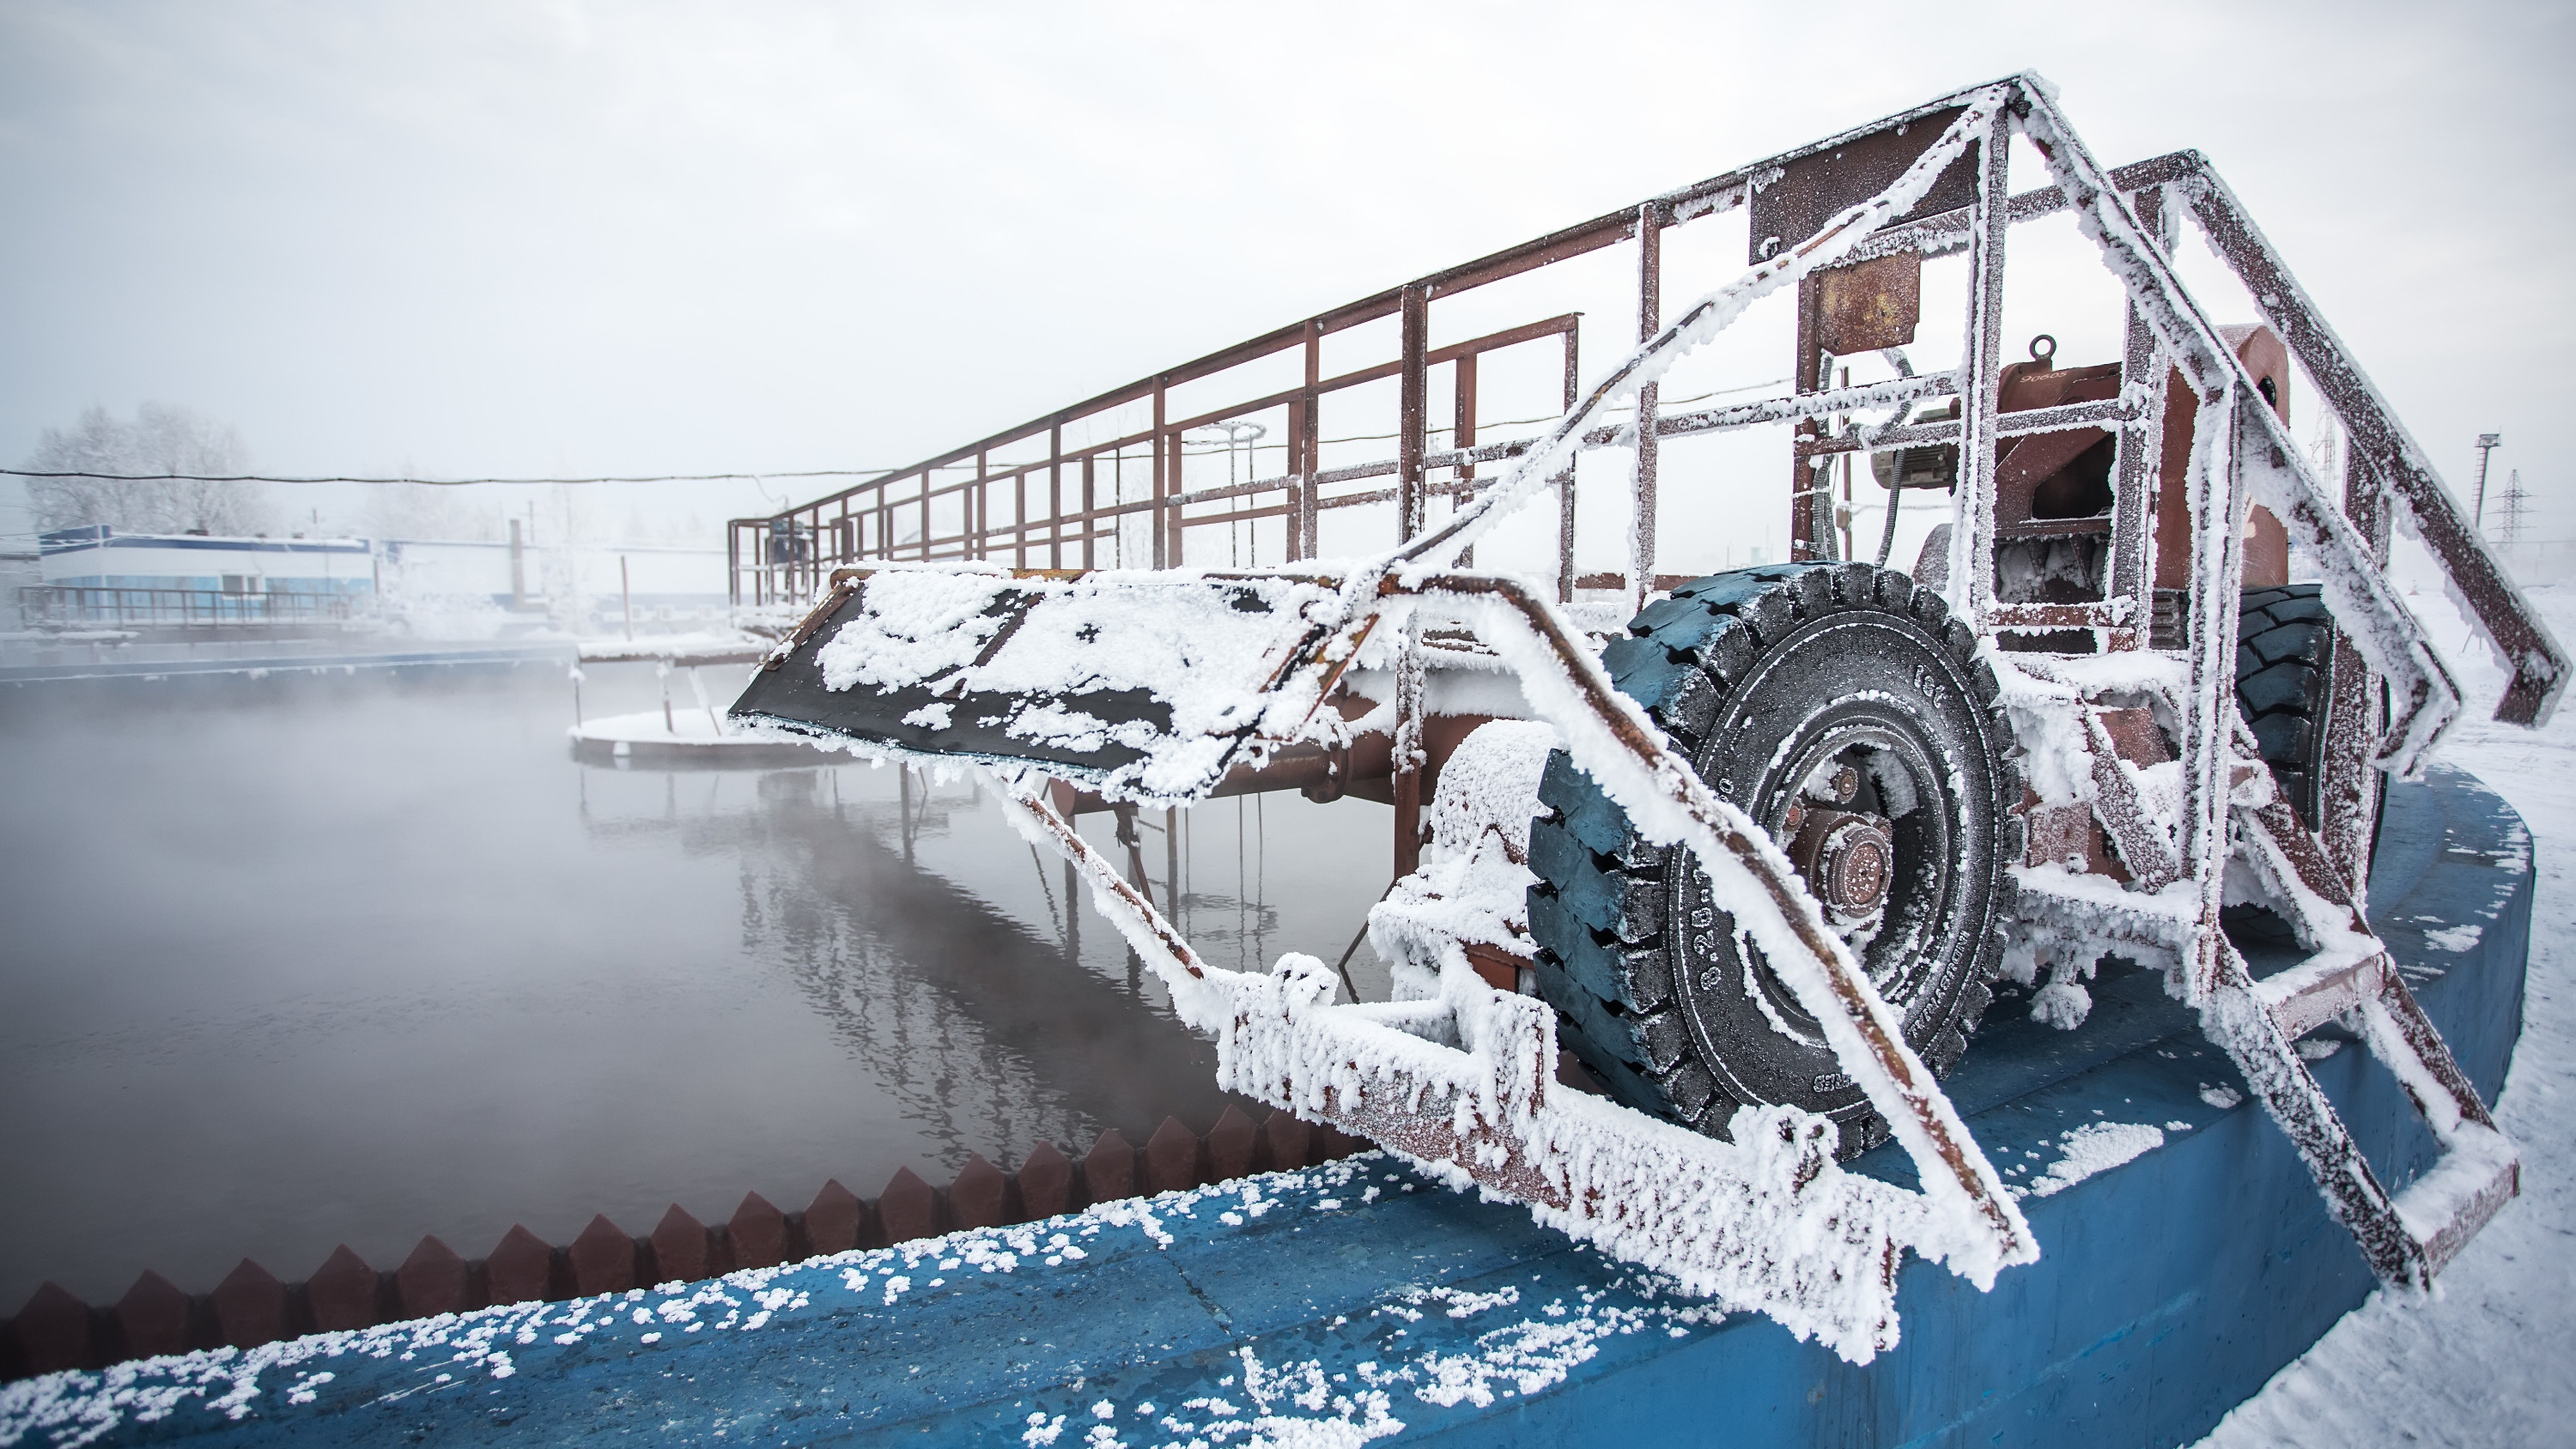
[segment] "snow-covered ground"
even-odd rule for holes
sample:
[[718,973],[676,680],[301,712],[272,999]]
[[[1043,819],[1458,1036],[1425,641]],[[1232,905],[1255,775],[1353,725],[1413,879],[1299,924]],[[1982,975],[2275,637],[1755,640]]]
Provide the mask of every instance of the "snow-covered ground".
[[[2566,1360],[2576,1341],[2576,708],[2562,707],[2550,725],[2536,733],[2489,720],[2502,678],[2437,596],[2411,598],[2462,675],[2473,706],[2443,748],[2443,757],[2478,774],[2519,810],[2535,837],[2537,883],[2523,1034],[2497,1111],[2523,1151],[2523,1196],[2504,1211],[2442,1276],[2437,1298],[2411,1302],[2376,1293],[2203,1440],[2208,1449],[2252,1449],[2256,1446],[2530,1446],[2576,1442],[2576,1378]],[[2531,594],[2562,641],[2576,640],[2576,584],[2536,588]]]

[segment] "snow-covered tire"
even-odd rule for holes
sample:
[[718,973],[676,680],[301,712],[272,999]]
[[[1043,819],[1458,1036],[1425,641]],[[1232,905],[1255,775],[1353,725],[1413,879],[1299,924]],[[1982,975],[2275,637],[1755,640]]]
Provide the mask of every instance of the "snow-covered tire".
[[[1905,574],[1855,563],[1756,567],[1695,580],[1645,608],[1602,656],[1615,685],[1646,707],[1711,787],[1780,837],[1794,804],[1810,841],[1872,821],[1847,845],[1809,847],[1811,890],[1831,859],[1892,858],[1874,927],[1861,915],[1845,927],[1875,985],[1904,1018],[1907,1040],[1937,1073],[1956,1063],[1987,1002],[2014,902],[2009,866],[2021,858],[2020,782],[1992,671],[1976,658],[1974,634]],[[1844,1157],[1884,1141],[1889,1128],[1839,1066],[1816,1026],[1710,899],[1708,878],[1687,851],[1652,847],[1562,750],[1549,758],[1531,837],[1529,910],[1538,990],[1561,1013],[1563,1041],[1626,1103],[1722,1137],[1738,1104],[1790,1103],[1836,1120]],[[1815,781],[1831,778],[1838,802],[1816,794]]]
[[2236,686],[2238,701],[2280,790],[2312,829],[2318,825],[2318,793],[2324,770],[2327,744],[2326,719],[2331,690],[2334,625],[2317,583],[2248,588],[2241,596]]

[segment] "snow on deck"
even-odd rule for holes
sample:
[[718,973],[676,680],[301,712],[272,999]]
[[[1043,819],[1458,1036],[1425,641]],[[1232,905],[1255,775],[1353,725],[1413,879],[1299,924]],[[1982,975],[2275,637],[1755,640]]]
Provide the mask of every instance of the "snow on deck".
[[[2256,1446],[2521,1446],[2568,1442],[2576,1430],[2576,1379],[2564,1370],[2566,1351],[2576,1343],[2576,1082],[2576,712],[2563,709],[2538,732],[2490,721],[2502,677],[2443,600],[2409,599],[2461,670],[2469,703],[2442,753],[2507,798],[2535,834],[2537,883],[2522,1036],[2511,1074],[2494,1105],[2500,1126],[2522,1147],[2522,1198],[2506,1207],[2443,1273],[2437,1299],[2419,1303],[2376,1294],[2227,1418],[2204,1444],[2211,1449],[2252,1449]],[[2409,920],[2437,951],[2474,950],[2487,925],[2477,920]],[[2530,598],[2560,638],[2576,637],[2576,585],[2529,589]]]
[[[2150,972],[2105,973],[2084,1030],[2063,1033],[1998,1006],[1950,1085],[1977,1136],[2017,1185],[2046,1255],[1981,1294],[1932,1263],[1903,1271],[1904,1340],[1862,1369],[1754,1314],[1728,1314],[1535,1224],[1527,1210],[1454,1192],[1379,1155],[1100,1208],[1066,1218],[576,1302],[536,1304],[32,1380],[0,1388],[0,1446],[211,1436],[217,1442],[392,1443],[490,1435],[812,1443],[901,1434],[909,1441],[1045,1446],[1332,1444],[1437,1436],[1621,1444],[1704,1441],[1720,1412],[1735,1444],[1899,1443],[1946,1422],[1961,1441],[2163,1445],[2203,1431],[2370,1289],[2369,1270],[2325,1213],[2296,1156]],[[2390,901],[2390,945],[2410,972],[2439,959],[2424,998],[2481,1081],[2501,1076],[2530,887],[2523,827],[2473,780],[2440,771],[2391,801],[2382,877],[2419,882]],[[2394,1086],[2357,1051],[2317,1064],[2364,1134],[2405,1115]],[[2487,1334],[2492,1362],[2541,1364],[2564,1338]],[[2457,1277],[2527,1220],[2531,1202],[2512,1207],[2452,1270]],[[2565,1171],[2564,1145],[2520,1122],[2540,1178]],[[2484,928],[2472,953],[2442,953],[2425,936],[2471,922]],[[1855,1171],[1907,1174],[1903,1155],[1883,1148]],[[2536,1271],[2524,1307],[2544,1307],[2553,1283]],[[2534,1248],[2526,1265],[2564,1264]]]
[[593,717],[567,729],[572,740],[602,743],[711,744],[731,737],[718,716],[701,706],[675,704],[667,713],[659,708],[632,713]]
[[[1096,1207],[1078,1214],[614,1295],[495,1308],[263,1346],[150,1359],[95,1374],[61,1374],[0,1388],[0,1443],[84,1444],[146,1427],[213,1429],[268,1420],[356,1440],[535,1419],[564,1427],[560,1401],[610,1373],[659,1439],[810,1439],[821,1414],[833,1433],[900,1424],[961,1440],[1052,1444],[1268,1442],[1355,1445],[1554,1387],[1623,1338],[1670,1341],[1706,1331],[1725,1316],[1542,1233],[1516,1212],[1479,1205],[1375,1153],[1330,1164]],[[1449,1251],[1372,1265],[1378,1287],[1323,1319],[1305,1317],[1311,1296],[1369,1259],[1393,1217],[1488,1219],[1431,1236]]]

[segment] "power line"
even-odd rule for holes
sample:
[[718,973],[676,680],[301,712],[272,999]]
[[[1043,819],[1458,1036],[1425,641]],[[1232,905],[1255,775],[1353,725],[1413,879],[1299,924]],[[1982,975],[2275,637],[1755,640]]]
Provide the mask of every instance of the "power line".
[[608,484],[683,481],[762,481],[782,479],[894,476],[901,470],[885,469],[814,470],[768,473],[720,473],[689,475],[645,475],[588,477],[458,478],[237,475],[208,475],[173,473],[133,475],[74,471],[52,471],[0,468],[0,475],[30,478],[81,479],[124,482],[161,481],[243,482],[294,484],[340,483],[431,486]]
[[[839,478],[894,478],[924,471],[919,468],[885,468],[613,476],[432,478],[401,476],[200,474],[186,473],[128,474],[0,468],[0,476],[40,479],[85,479],[110,482],[185,482],[455,486],[535,486],[717,481],[755,481]],[[1664,407],[1681,406],[1719,396],[1774,386],[1785,378],[1716,391],[1690,398],[1666,400]],[[1491,421],[1480,424],[1486,428],[1509,427],[1556,421],[1557,414],[1544,417]],[[1391,433],[1320,439],[1322,445],[1395,439],[1400,435]],[[1212,447],[1194,450],[1184,447],[1184,456],[1211,456],[1230,449]],[[937,465],[939,471],[961,471],[975,466],[966,462]],[[1285,442],[1252,445],[1265,451],[1286,448]],[[1426,432],[1445,435],[1455,429],[1431,426]]]

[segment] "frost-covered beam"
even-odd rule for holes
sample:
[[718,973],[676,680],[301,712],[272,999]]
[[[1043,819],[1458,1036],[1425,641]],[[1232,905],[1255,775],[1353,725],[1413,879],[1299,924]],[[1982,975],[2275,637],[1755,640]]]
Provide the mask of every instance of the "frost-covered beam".
[[1374,591],[1374,573],[1397,568],[1436,568],[1454,558],[1499,520],[1555,484],[1559,470],[1569,465],[1599,415],[1615,403],[1635,396],[1691,351],[1733,323],[1758,300],[1844,258],[1872,232],[1912,210],[1965,150],[1993,127],[2014,87],[1998,84],[1949,99],[1963,107],[1944,133],[1883,191],[1830,217],[1814,235],[1773,255],[1697,301],[1627,356],[1514,465],[1499,485],[1383,561],[1353,577],[1354,598]]
[[2545,725],[2570,677],[2570,660],[2457,505],[2423,451],[2221,178],[2204,163],[2195,165],[2177,188],[2215,250],[2235,270],[2260,310],[2301,363],[2351,438],[2352,452],[2407,510],[2415,532],[2439,560],[2471,617],[2512,677],[2494,717],[2507,723]]
[[[1856,248],[1846,262],[1854,263],[1903,252],[1919,252],[1927,258],[1952,254],[1967,247],[1971,239],[1972,208],[1964,207],[1898,224],[1873,235]],[[2182,179],[2205,168],[2205,163],[2196,151],[2178,151],[2111,170],[2111,182],[2126,195]],[[2065,195],[2052,185],[2015,195],[2009,199],[2009,222],[2016,225],[2050,216],[2067,209]]]
[[[1927,398],[1955,395],[1958,391],[1958,374],[1946,371],[1780,397],[1658,418],[1655,429],[1658,438],[1686,436],[1858,411],[1876,411]],[[1585,435],[1585,444],[1593,446],[1625,444],[1634,438],[1632,425],[1595,429]]]
[[[2109,399],[1997,414],[1995,431],[1999,438],[2116,425],[2135,420],[2138,411],[2127,399]],[[1958,419],[1935,422],[1877,429],[1861,428],[1848,433],[1800,442],[1795,446],[1800,457],[1856,451],[1883,451],[1903,447],[1956,443],[1963,428]]]
[[1539,1001],[1486,988],[1453,946],[1439,1001],[1454,1048],[1426,1038],[1424,1021],[1394,1019],[1378,1008],[1331,1005],[1334,975],[1316,959],[1290,954],[1270,973],[1232,972],[1203,963],[1143,896],[1038,797],[1033,779],[1009,778],[1002,792],[1016,828],[1080,867],[1099,907],[1171,990],[1181,1019],[1218,1040],[1221,1085],[1361,1134],[1463,1187],[1470,1183],[1527,1205],[1540,1222],[1679,1281],[1684,1290],[1770,1316],[1802,1339],[1813,1336],[1853,1363],[1866,1363],[1899,1340],[1895,1279],[1906,1246],[1938,1258],[1985,1288],[2001,1263],[2035,1259],[2037,1247],[2021,1224],[2017,1251],[2001,1258],[1975,1253],[1976,1234],[1914,1193],[1842,1170],[1833,1160],[1830,1122],[1792,1107],[1742,1108],[1731,1121],[1732,1140],[1715,1140],[1578,1093],[1552,1091],[1556,1049],[1553,1014]]

